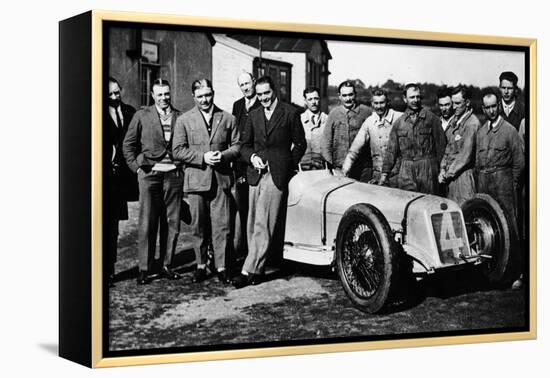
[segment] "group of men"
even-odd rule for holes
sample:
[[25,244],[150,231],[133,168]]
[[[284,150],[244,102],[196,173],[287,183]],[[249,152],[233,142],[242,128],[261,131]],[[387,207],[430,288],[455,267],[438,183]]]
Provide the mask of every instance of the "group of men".
[[[194,250],[197,267],[193,276],[194,283],[207,280],[207,257],[209,246],[212,247],[215,272],[220,282],[240,288],[261,281],[288,183],[306,150],[306,143],[299,110],[292,105],[279,101],[274,83],[270,77],[265,76],[255,80],[251,74],[245,73],[237,78],[244,97],[235,102],[232,115],[214,105],[214,88],[208,79],[198,79],[190,85],[195,105],[190,111],[183,113],[172,107],[170,85],[166,80],[158,79],[152,84],[151,95],[155,103],[136,112],[121,101],[121,87],[115,78],[109,78],[109,110],[106,124],[111,155],[108,159],[110,175],[109,208],[122,208],[121,213],[110,212],[107,240],[109,285],[113,283],[119,220],[128,219],[127,198],[122,191],[121,177],[136,174],[139,187],[138,254],[139,262],[138,285],[150,283],[152,274],[156,273],[168,279],[180,279],[180,274],[173,270],[172,264],[180,229],[182,198],[186,197],[190,212],[190,232],[187,236]],[[241,272],[231,280],[228,267],[227,255],[231,248],[246,250],[247,254]],[[161,268],[154,268],[157,236],[159,240]]]
[[[213,250],[215,272],[220,282],[239,288],[261,282],[269,252],[275,238],[275,228],[283,211],[288,183],[299,164],[316,168],[327,166],[335,172],[366,182],[430,194],[445,195],[461,204],[476,193],[488,193],[503,205],[514,225],[518,223],[518,205],[525,162],[523,139],[525,132],[525,107],[516,99],[518,78],[513,72],[503,72],[500,77],[500,93],[489,90],[482,92],[482,107],[488,121],[482,126],[473,112],[469,90],[462,86],[438,93],[439,117],[423,107],[420,85],[406,84],[403,94],[406,110],[402,113],[391,108],[388,93],[382,89],[373,90],[370,107],[357,103],[354,83],[346,80],[337,87],[340,103],[328,115],[321,111],[320,89],[308,86],[303,92],[305,112],[279,100],[273,81],[267,76],[256,79],[249,73],[240,74],[237,81],[244,97],[234,102],[232,115],[214,105],[214,89],[209,79],[198,79],[190,85],[196,107],[182,114],[171,105],[169,82],[160,79],[154,82],[150,92],[155,104],[136,112],[121,101],[120,84],[111,77],[109,81],[109,104],[108,123],[111,149],[110,168],[111,175],[110,208],[121,210],[112,213],[107,239],[110,251],[107,270],[112,285],[119,219],[127,219],[126,201],[130,198],[123,182],[134,171],[139,185],[138,284],[148,284],[152,273],[158,231],[162,266],[158,273],[169,279],[181,278],[171,267],[179,234],[181,201],[186,196],[191,215],[189,240],[193,246],[197,265],[192,281],[201,282],[208,278],[206,267],[209,245]],[[230,248],[247,252],[241,272],[231,280],[227,258]]]

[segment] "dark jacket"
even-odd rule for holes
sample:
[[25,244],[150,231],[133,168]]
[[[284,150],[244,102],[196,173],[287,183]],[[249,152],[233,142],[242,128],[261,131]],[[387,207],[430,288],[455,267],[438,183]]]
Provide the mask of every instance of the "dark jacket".
[[[245,103],[245,98],[243,97],[238,100],[234,102],[233,106],[232,113],[236,120],[236,125],[241,135],[244,130],[246,122],[248,118],[249,112],[255,109],[262,107],[258,98],[251,107],[249,111],[247,111]],[[246,177],[247,164],[239,160],[234,162],[235,175],[237,178]]]
[[130,123],[136,111],[133,107],[121,102],[120,104],[122,115],[122,127],[117,127],[114,120],[110,117],[109,110],[104,113],[104,135],[105,145],[104,152],[105,166],[111,170],[111,184],[116,187],[121,199],[127,201],[137,201],[139,196],[137,177],[128,167],[123,154],[123,142]]
[[171,154],[171,147],[175,122],[181,112],[172,107],[171,138],[169,141],[165,141],[163,129],[155,105],[152,105],[136,112],[130,124],[123,143],[123,153],[129,168],[135,172],[141,167],[150,167],[161,161],[167,154]]
[[253,154],[257,154],[263,161],[268,163],[274,184],[281,190],[286,189],[289,181],[306,150],[306,143],[304,131],[301,122],[299,110],[288,104],[284,103],[279,100],[270,120],[266,119],[263,108],[258,108],[250,112],[241,139],[241,160],[247,164],[247,179],[249,184],[253,186],[257,185],[261,175],[250,163],[250,159]]
[[237,126],[241,134],[244,129],[248,115],[252,110],[262,107],[258,98],[251,107],[249,111],[246,110],[245,98],[243,97],[233,103],[232,115],[235,117]]
[[[200,110],[196,107],[178,117],[175,125],[173,139],[173,155],[175,160],[183,162],[185,167],[184,192],[198,192],[209,191],[212,186],[212,178],[215,174],[217,184],[222,188],[227,189],[233,185],[233,175],[229,164],[238,158],[240,149],[239,132],[235,123],[235,117],[214,105],[212,116],[212,129],[209,136],[204,117],[200,114]],[[207,151],[220,151],[222,155],[222,162],[214,167],[206,164],[203,157]]]
[[506,115],[502,106],[501,107],[500,115],[504,118],[503,119],[513,126],[518,131],[520,126],[521,120],[525,118],[525,108],[524,104],[520,102],[516,99],[514,107],[508,116]]

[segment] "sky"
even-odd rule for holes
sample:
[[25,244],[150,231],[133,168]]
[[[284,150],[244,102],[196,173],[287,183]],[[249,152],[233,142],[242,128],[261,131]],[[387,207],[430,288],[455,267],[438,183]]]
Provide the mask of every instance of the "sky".
[[367,85],[381,85],[389,78],[399,83],[416,82],[427,82],[452,86],[457,84],[474,85],[481,87],[492,85],[498,85],[498,76],[503,71],[512,71],[516,73],[519,79],[517,85],[523,89],[525,81],[524,52],[518,52],[456,48],[411,46],[356,42],[327,41],[333,59],[329,61],[329,84],[336,85],[345,80],[359,78]]

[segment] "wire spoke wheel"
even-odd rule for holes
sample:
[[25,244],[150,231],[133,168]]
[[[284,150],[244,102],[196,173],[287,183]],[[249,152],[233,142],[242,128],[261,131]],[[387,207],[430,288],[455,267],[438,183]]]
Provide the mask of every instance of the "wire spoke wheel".
[[397,265],[389,225],[380,212],[374,207],[364,204],[357,204],[348,209],[342,218],[337,232],[336,255],[337,270],[344,290],[355,306],[365,312],[372,313],[380,311],[387,303],[397,275]]
[[345,241],[343,253],[344,265],[344,273],[348,282],[354,291],[362,298],[368,298],[374,295],[380,283],[383,270],[383,260],[381,261],[380,245],[374,236],[373,231],[364,223],[357,222],[348,229],[344,238]]

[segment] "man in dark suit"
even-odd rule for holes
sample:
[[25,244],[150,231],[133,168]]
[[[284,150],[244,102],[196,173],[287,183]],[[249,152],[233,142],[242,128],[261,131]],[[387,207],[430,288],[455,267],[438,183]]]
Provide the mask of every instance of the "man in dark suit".
[[189,201],[191,216],[191,235],[197,263],[197,269],[194,276],[194,282],[200,282],[206,279],[206,264],[208,243],[211,236],[214,252],[214,260],[219,281],[223,283],[229,283],[229,277],[226,268],[226,254],[230,237],[230,191],[234,182],[233,172],[230,164],[238,158],[240,148],[239,133],[233,116],[214,105],[214,92],[211,82],[207,79],[200,79],[192,82],[192,92],[196,106],[178,118],[174,129],[173,152],[175,159],[185,164],[185,177],[184,190]]
[[513,72],[509,71],[505,71],[500,74],[499,79],[499,87],[501,95],[501,100],[500,115],[518,131],[521,121],[521,120],[525,118],[525,106],[517,99],[518,89],[517,85],[518,81],[517,75]]
[[236,288],[258,283],[263,275],[268,250],[272,241],[275,227],[281,204],[289,182],[306,149],[306,142],[299,111],[290,105],[278,100],[273,82],[270,77],[265,76],[257,80],[255,89],[262,108],[256,109],[250,112],[241,140],[241,159],[248,164],[247,171],[247,179],[250,186],[249,199],[249,212],[247,224],[248,244],[248,253],[240,275],[233,282]]
[[[234,195],[237,215],[236,213],[234,218],[234,250],[238,253],[242,253],[247,250],[247,239],[246,226],[248,214],[248,202],[249,186],[246,179],[246,174],[247,164],[239,160],[233,163],[236,181],[234,189]],[[255,88],[255,80],[251,73],[246,72],[239,75],[237,81],[238,85],[244,97],[234,102],[232,112],[236,119],[236,123],[239,131],[242,135],[250,111],[262,106],[257,99]]]
[[138,243],[139,265],[138,284],[147,284],[150,280],[149,275],[154,261],[157,231],[160,222],[160,255],[162,263],[161,275],[169,279],[179,279],[180,275],[170,269],[172,258],[175,252],[180,224],[180,210],[182,194],[183,176],[180,163],[174,160],[171,151],[173,129],[180,112],[171,106],[170,85],[166,80],[158,79],[153,82],[151,93],[155,104],[138,111],[133,118],[131,122],[123,144],[123,151],[127,164],[133,171],[137,172],[140,195],[139,226]]
[[136,111],[133,107],[122,102],[121,97],[121,86],[115,78],[110,77],[108,81],[108,111],[105,115],[104,124],[106,141],[104,150],[105,154],[104,162],[108,176],[108,193],[107,197],[108,203],[107,214],[106,250],[107,274],[109,286],[114,286],[115,263],[117,256],[117,244],[119,232],[119,221],[128,219],[127,201],[138,201],[138,191],[136,175],[128,167],[122,153],[122,144],[130,122]]

